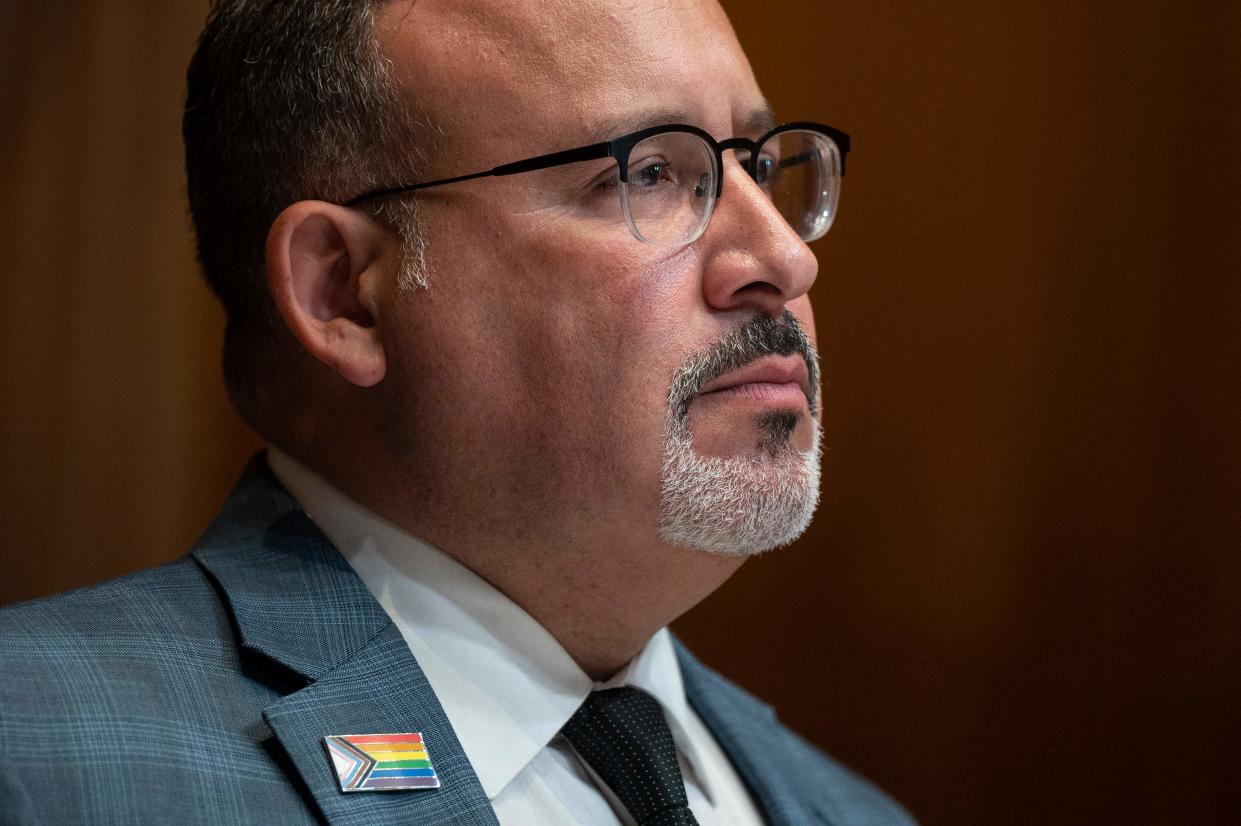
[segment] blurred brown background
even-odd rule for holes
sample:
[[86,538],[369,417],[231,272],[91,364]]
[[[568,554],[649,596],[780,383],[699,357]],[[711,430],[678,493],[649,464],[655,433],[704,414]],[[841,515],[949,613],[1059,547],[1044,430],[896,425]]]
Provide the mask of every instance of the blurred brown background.
[[[782,115],[826,120],[855,136],[839,223],[817,249],[823,268],[814,292],[828,387],[826,493],[815,527],[797,546],[753,563],[678,627],[704,658],[776,704],[785,719],[892,792],[927,824],[1157,824],[1241,822],[1241,192],[1241,3],[1112,2],[917,3],[726,0],[764,88]],[[221,316],[195,273],[180,170],[179,117],[183,70],[205,12],[205,0],[48,0],[0,3],[0,391],[0,603],[37,596],[180,556],[208,521],[257,441],[238,424],[224,400],[217,367]]]

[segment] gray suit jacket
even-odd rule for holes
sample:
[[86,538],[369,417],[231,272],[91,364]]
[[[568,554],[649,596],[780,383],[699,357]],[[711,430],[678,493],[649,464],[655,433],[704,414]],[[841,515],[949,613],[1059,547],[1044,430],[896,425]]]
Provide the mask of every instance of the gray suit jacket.
[[[0,823],[181,824],[496,824],[493,811],[436,697],[394,624],[339,554],[256,456],[219,516],[186,559],[53,598],[0,609]],[[913,822],[896,804],[781,726],[771,710],[706,668],[678,646],[689,701],[731,758],[771,824],[903,824]],[[439,790],[341,794],[322,743],[324,735],[422,731],[443,786]]]

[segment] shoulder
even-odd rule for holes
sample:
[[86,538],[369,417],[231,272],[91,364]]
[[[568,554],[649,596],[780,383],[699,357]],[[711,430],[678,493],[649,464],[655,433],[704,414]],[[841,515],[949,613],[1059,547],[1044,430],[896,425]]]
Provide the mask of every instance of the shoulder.
[[698,661],[678,642],[678,656],[692,705],[736,764],[739,771],[764,806],[784,813],[788,822],[817,822],[839,826],[911,826],[916,823],[907,811],[876,786],[819,749],[781,723],[771,707]]
[[[38,733],[77,732],[87,738],[98,732],[137,742],[145,737],[174,737],[178,726],[208,725],[218,714],[211,700],[247,684],[241,677],[239,653],[229,616],[203,571],[193,560],[186,558],[160,567],[48,598],[0,608],[0,753],[12,753],[12,744],[27,744],[42,753]],[[50,747],[64,749],[65,741]],[[82,736],[69,739],[82,744]]]
[[193,652],[198,662],[221,652],[228,619],[201,568],[188,557],[166,565],[47,598],[0,607],[0,644],[5,667],[0,670],[0,708],[11,708],[14,689],[30,688],[14,684],[20,675],[40,672],[53,681],[88,668],[102,675],[112,675],[121,668],[138,673],[150,666],[170,667],[169,655]]
[[243,822],[262,813],[273,823],[284,818],[268,816],[274,801],[286,803],[286,812],[296,815],[304,809],[262,744],[270,738],[260,714],[279,692],[248,676],[229,614],[204,570],[190,557],[163,566],[57,596],[0,608],[0,809],[19,822]]

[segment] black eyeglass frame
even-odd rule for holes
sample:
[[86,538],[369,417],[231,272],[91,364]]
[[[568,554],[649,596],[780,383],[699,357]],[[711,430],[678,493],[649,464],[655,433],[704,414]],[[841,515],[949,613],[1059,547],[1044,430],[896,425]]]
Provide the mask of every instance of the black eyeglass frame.
[[505,176],[609,157],[616,159],[620,181],[627,183],[629,157],[633,148],[643,140],[661,134],[673,132],[690,133],[704,140],[714,153],[717,173],[715,199],[722,195],[723,177],[723,152],[730,150],[747,150],[751,153],[744,167],[751,178],[757,180],[761,147],[775,136],[790,131],[809,131],[824,135],[835,143],[840,155],[840,172],[843,177],[851,139],[846,133],[833,127],[811,121],[797,121],[776,126],[755,140],[739,137],[718,141],[703,129],[687,124],[669,124],[650,127],[621,136],[612,140],[536,156],[498,166],[490,170],[436,180],[373,190],[351,198],[341,205],[352,208],[364,201],[492,176]]

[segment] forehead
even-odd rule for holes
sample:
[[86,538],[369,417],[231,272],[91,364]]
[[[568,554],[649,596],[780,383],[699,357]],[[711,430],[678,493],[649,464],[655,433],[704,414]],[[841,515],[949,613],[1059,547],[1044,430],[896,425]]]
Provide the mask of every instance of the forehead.
[[416,110],[447,133],[448,144],[484,163],[512,160],[519,151],[543,151],[605,138],[608,124],[639,123],[644,113],[673,112],[723,138],[764,103],[756,82],[724,12],[714,0],[394,0],[384,7],[376,23],[379,42]]

